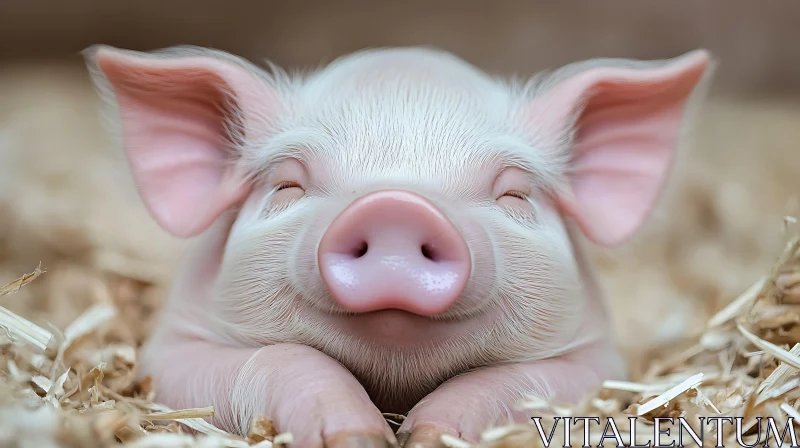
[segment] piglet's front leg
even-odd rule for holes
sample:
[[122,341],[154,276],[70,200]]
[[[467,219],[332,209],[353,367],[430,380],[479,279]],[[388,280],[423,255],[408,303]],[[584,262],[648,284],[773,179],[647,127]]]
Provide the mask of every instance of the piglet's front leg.
[[532,362],[516,363],[481,368],[450,379],[418,403],[409,413],[398,432],[398,440],[405,448],[422,448],[443,447],[440,442],[442,434],[448,434],[473,443],[479,442],[481,433],[491,427],[530,421],[530,413],[516,410],[516,405],[527,396],[538,396],[543,398],[570,401],[580,400],[585,393],[599,386],[608,373],[576,358],[563,357]]
[[173,341],[150,353],[146,360],[149,366],[163,366],[147,373],[153,375],[158,401],[174,408],[215,406],[216,412],[213,423],[231,432],[246,434],[253,415],[262,414],[272,418],[280,432],[291,432],[294,438],[293,447],[387,447],[397,443],[393,432],[356,379],[335,360],[310,347],[293,344],[278,344],[256,349],[248,349],[217,346],[205,341]]

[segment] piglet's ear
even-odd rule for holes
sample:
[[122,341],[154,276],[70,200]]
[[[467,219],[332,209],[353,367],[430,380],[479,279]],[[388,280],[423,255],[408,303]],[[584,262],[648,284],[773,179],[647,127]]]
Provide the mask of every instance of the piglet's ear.
[[561,80],[534,100],[528,117],[539,129],[557,131],[568,123],[575,125],[570,156],[569,177],[571,190],[558,198],[562,209],[575,220],[587,237],[598,245],[613,246],[622,243],[639,229],[659,198],[670,170],[681,134],[687,102],[712,65],[708,51],[696,50],[677,58],[665,61],[600,60],[590,61],[562,70]]
[[274,112],[275,96],[267,82],[245,63],[221,52],[185,50],[153,54],[125,51],[98,45],[85,51],[87,62],[94,71],[96,81],[115,97],[119,113],[124,150],[139,192],[149,212],[162,227],[175,236],[184,237],[194,236],[209,227],[220,214],[245,198],[249,190],[237,161],[237,142],[233,136],[248,137],[257,132],[256,124]]

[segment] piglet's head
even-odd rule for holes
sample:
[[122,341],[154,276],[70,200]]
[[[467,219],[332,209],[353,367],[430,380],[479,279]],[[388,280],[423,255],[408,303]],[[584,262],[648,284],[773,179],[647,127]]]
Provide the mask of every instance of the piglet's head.
[[275,70],[269,73],[222,52],[184,48],[149,54],[97,47],[88,53],[101,83],[117,101],[125,152],[139,190],[153,218],[172,234],[185,237],[201,234],[227,210],[236,213],[215,283],[212,314],[225,331],[251,343],[294,341],[313,344],[343,359],[374,343],[358,331],[382,332],[363,316],[396,309],[442,327],[433,331],[418,322],[413,331],[424,334],[427,342],[448,339],[447,356],[455,360],[546,356],[573,341],[585,316],[586,300],[565,222],[571,219],[591,241],[607,247],[622,243],[640,228],[660,196],[678,146],[687,103],[710,66],[708,53],[699,50],[668,61],[595,60],[574,64],[522,84],[499,82],[450,54],[417,48],[364,51],[339,59],[322,70],[301,77]]

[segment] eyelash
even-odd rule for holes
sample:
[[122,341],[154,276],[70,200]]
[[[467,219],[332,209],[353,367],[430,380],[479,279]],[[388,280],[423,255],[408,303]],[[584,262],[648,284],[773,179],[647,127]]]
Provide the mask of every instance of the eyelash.
[[527,198],[526,195],[518,191],[513,191],[513,190],[505,193],[501,196],[510,196],[515,197],[519,199],[525,200]]
[[298,183],[290,181],[286,181],[278,184],[275,191],[280,191],[284,189],[291,188],[302,188]]

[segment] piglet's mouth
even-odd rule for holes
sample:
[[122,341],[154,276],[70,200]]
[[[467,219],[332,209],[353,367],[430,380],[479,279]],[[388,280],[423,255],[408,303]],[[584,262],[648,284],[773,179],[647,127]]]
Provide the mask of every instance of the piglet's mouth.
[[445,318],[433,318],[412,313],[398,309],[385,309],[363,313],[344,315],[327,315],[326,320],[335,326],[336,330],[355,338],[366,342],[399,347],[404,346],[420,346],[445,343],[449,340],[462,339],[471,335],[482,328],[488,328],[494,318],[494,313],[484,313],[480,315],[466,320]]
[[385,310],[398,310],[423,316],[437,317],[455,305],[463,292],[471,274],[471,254],[464,239],[447,217],[425,198],[411,192],[396,190],[385,190],[372,193],[357,199],[335,218],[321,239],[318,250],[318,263],[322,280],[338,307],[352,313],[367,313]]

